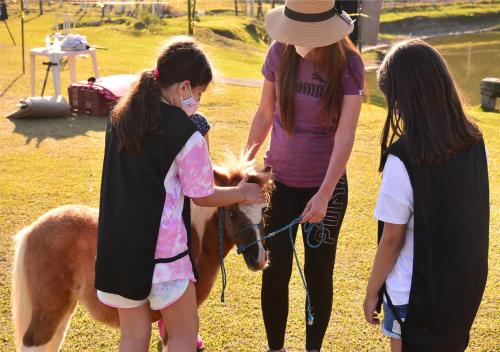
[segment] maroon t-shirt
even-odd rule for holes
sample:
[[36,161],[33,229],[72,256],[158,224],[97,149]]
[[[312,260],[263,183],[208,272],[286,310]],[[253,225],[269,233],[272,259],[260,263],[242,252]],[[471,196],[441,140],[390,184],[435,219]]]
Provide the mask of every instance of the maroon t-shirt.
[[[324,94],[326,81],[325,73],[318,70],[312,61],[301,58],[298,69],[296,92],[294,98],[294,126],[292,134],[288,134],[281,124],[279,101],[277,98],[275,104],[273,124],[270,146],[265,156],[265,163],[272,166],[274,175],[279,182],[294,187],[319,187],[323,181],[327,171],[334,143],[334,137],[338,123],[329,129],[322,126],[324,112],[321,106],[321,98]],[[350,54],[347,58],[347,68],[343,81],[338,83],[343,86],[343,95],[363,95],[364,69],[362,60],[356,55]],[[273,42],[269,48],[262,70],[263,75],[267,80],[275,82],[276,97],[279,93],[279,69],[285,46],[283,43]]]

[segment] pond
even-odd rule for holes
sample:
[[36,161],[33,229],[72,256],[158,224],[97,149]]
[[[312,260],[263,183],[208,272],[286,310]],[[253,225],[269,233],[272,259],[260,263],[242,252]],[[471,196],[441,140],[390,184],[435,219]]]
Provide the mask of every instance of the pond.
[[[479,33],[441,36],[427,39],[426,41],[437,49],[444,57],[451,71],[453,76],[469,105],[476,105],[480,104],[480,99],[479,86],[482,79],[486,77],[495,77],[500,78],[500,31],[493,31]],[[376,73],[371,71],[368,75],[368,83],[371,95],[381,95],[376,89]]]

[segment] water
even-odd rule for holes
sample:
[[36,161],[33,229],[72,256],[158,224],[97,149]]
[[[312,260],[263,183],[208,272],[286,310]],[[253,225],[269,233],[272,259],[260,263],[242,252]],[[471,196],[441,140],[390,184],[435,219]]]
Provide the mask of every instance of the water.
[[[470,105],[476,105],[480,104],[480,95],[479,88],[481,80],[486,77],[495,77],[500,78],[500,31],[493,31],[474,34],[451,35],[433,38],[425,40],[430,44],[436,48],[444,57],[449,67],[454,78],[466,99],[466,102]],[[376,76],[374,72],[370,72],[367,77],[370,90],[372,95],[381,95],[376,90]]]

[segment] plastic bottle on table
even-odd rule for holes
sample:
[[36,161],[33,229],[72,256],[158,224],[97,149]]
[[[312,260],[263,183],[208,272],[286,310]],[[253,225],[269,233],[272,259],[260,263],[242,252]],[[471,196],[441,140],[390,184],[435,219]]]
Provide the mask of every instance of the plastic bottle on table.
[[45,45],[46,49],[50,49],[51,45],[51,40],[49,35],[46,35],[45,40]]
[[60,51],[61,51],[61,46],[58,36],[56,35],[54,39],[53,48],[53,50],[57,52]]

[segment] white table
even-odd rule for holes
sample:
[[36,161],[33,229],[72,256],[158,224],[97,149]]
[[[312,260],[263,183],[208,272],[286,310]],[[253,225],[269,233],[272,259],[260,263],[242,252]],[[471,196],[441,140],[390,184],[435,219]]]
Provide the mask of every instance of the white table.
[[56,96],[61,95],[60,64],[62,58],[67,57],[68,61],[71,84],[77,82],[76,73],[76,56],[87,54],[91,55],[94,73],[96,78],[100,77],[96,54],[95,48],[91,48],[87,50],[71,51],[55,51],[51,49],[41,48],[34,48],[30,50],[30,65],[31,71],[30,75],[31,91],[31,95],[35,97],[35,80],[36,60],[36,56],[44,56],[49,58],[50,62],[55,64],[57,64],[51,67],[53,78],[54,88]]

